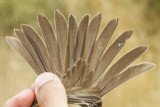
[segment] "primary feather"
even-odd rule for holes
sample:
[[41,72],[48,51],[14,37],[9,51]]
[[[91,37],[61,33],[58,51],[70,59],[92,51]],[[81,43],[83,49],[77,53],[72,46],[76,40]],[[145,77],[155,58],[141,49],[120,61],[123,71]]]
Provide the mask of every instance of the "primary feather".
[[93,107],[97,107],[101,106],[100,98],[114,88],[133,77],[141,73],[151,69],[156,65],[147,62],[136,65],[131,66],[126,69],[127,66],[129,65],[146,51],[148,47],[146,46],[140,46],[130,51],[124,55],[116,62],[108,68],[110,64],[114,58],[124,45],[127,40],[132,36],[133,30],[128,30],[121,34],[111,45],[107,47],[109,41],[118,24],[118,20],[112,19],[104,28],[100,34],[100,36],[97,35],[99,30],[102,14],[100,13],[94,16],[92,20],[89,23],[89,15],[87,14],[82,17],[78,26],[76,17],[73,14],[69,15],[68,24],[64,16],[60,11],[56,10],[55,15],[55,29],[53,29],[51,22],[47,18],[47,17],[41,14],[38,15],[38,19],[41,30],[43,34],[44,40],[39,36],[33,28],[28,25],[22,25],[22,30],[16,29],[15,33],[19,39],[11,37],[6,38],[9,44],[15,48],[19,52],[38,75],[44,72],[53,72],[59,76],[66,89],[68,97],[68,102],[70,106],[78,105],[84,107],[88,106]]

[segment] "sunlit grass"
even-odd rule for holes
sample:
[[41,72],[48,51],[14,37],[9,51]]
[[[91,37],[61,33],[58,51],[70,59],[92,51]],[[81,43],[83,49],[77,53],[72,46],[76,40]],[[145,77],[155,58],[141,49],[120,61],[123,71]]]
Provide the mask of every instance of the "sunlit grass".
[[159,19],[160,17],[155,11],[147,9],[145,5],[134,0],[126,1],[128,0],[111,0],[113,1],[101,0],[94,1],[92,0],[84,0],[78,1],[72,0],[68,0],[68,2],[61,0],[45,0],[47,1],[39,0],[40,1],[25,0],[21,1],[17,0],[0,0],[0,12],[4,14],[0,14],[0,93],[1,91],[0,100],[0,105],[2,105],[5,100],[31,85],[36,77],[35,73],[33,71],[20,55],[10,47],[6,42],[4,36],[9,35],[13,35],[13,28],[20,28],[20,23],[25,23],[29,24],[34,27],[39,33],[39,27],[37,23],[37,14],[42,13],[48,16],[53,23],[53,13],[56,8],[61,10],[67,18],[68,13],[72,13],[76,15],[79,20],[82,15],[86,13],[90,13],[91,17],[98,12],[102,12],[103,16],[101,29],[110,19],[115,18],[119,18],[119,24],[111,40],[112,41],[119,35],[126,30],[130,29],[134,29],[134,33],[133,35],[116,58],[117,59],[123,54],[133,48],[139,45],[149,45],[150,49],[139,59],[135,63],[147,61],[152,62],[157,64],[156,69],[145,73],[137,77],[118,87],[106,95],[103,100],[104,104],[104,107],[157,107],[159,103],[160,99],[159,95],[160,91],[160,75],[159,71],[160,67],[160,58],[159,60],[160,50],[159,44],[160,36],[160,23]]

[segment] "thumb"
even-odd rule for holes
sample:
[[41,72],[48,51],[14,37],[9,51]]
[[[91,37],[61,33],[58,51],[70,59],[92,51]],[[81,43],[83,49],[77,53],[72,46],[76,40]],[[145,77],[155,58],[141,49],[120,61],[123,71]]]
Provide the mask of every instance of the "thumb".
[[35,92],[39,107],[68,107],[66,93],[65,89],[63,85],[59,79],[55,74],[47,72],[40,74],[37,78],[35,82]]

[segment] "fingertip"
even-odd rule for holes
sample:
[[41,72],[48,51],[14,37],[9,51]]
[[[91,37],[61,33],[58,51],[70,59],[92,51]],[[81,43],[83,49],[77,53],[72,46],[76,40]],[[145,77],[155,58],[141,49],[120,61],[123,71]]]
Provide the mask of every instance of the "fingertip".
[[31,106],[34,100],[35,96],[34,92],[30,89],[26,89],[24,90],[18,94],[14,96],[8,100],[7,100],[3,106],[4,107],[27,107]]
[[48,73],[43,73],[40,75],[38,77],[35,82],[35,90],[36,96],[38,103],[39,106],[42,107],[40,106],[47,107],[52,107],[50,106],[57,107],[67,107],[68,103],[67,105],[67,98],[65,89],[63,85],[60,80],[55,74],[47,72]]
[[54,81],[60,81],[58,77],[54,74],[49,72],[45,72],[41,74],[36,78],[35,82],[34,86],[35,84],[35,95],[37,93],[41,86],[48,82],[53,80]]
[[33,83],[29,88],[35,93],[35,83]]

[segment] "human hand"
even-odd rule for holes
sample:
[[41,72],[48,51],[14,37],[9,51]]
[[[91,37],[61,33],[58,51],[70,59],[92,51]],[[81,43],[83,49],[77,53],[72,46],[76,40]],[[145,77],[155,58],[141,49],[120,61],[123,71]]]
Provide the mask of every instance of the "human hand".
[[32,104],[36,96],[38,103],[39,107],[68,107],[67,100],[66,92],[64,87],[63,85],[57,76],[52,73],[46,72],[38,76],[34,84],[29,88],[24,90],[18,94],[14,96],[8,100],[4,103],[3,107],[30,107]]

